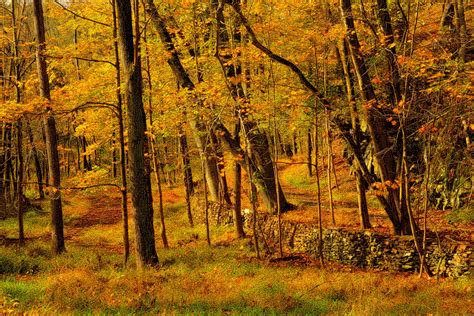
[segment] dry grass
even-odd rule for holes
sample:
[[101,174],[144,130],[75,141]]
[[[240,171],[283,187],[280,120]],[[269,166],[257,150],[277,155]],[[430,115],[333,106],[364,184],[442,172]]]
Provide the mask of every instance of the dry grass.
[[[436,314],[455,313],[468,314],[474,310],[471,278],[439,281],[420,279],[414,276],[376,272],[357,271],[334,265],[322,269],[311,260],[296,263],[274,264],[265,260],[259,261],[254,258],[250,240],[234,240],[231,227],[212,228],[211,232],[214,246],[210,248],[204,243],[204,226],[188,227],[181,192],[174,188],[171,193],[165,192],[167,198],[166,213],[171,250],[158,249],[161,264],[159,268],[140,272],[134,271],[133,258],[129,267],[122,267],[120,223],[104,224],[99,216],[91,216],[92,212],[102,212],[106,215],[115,212],[115,192],[102,191],[100,201],[96,196],[68,195],[65,210],[66,217],[76,215],[65,227],[70,237],[67,241],[68,252],[58,257],[51,257],[46,239],[31,240],[24,248],[18,248],[13,245],[0,247],[0,258],[2,265],[11,267],[0,278],[0,313],[13,312],[31,312],[35,314],[55,313],[148,314],[153,313],[238,314],[373,314],[382,313],[405,314]],[[82,216],[88,216],[97,222],[89,222],[83,227],[75,226]],[[47,214],[36,214],[33,220],[46,221]],[[7,228],[13,230],[11,222]],[[192,235],[200,236],[196,241]]]

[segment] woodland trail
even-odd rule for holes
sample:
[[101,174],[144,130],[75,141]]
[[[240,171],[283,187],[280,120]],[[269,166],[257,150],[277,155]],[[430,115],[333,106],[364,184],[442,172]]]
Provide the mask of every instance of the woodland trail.
[[[334,161],[338,180],[338,188],[333,177],[333,196],[336,225],[332,225],[331,221],[329,200],[328,195],[326,166],[320,166],[319,171],[321,190],[321,202],[323,217],[323,227],[334,227],[355,230],[359,229],[359,220],[356,185],[354,176],[350,174],[350,169],[341,156],[336,156]],[[306,164],[296,160],[289,160],[283,163],[280,172],[281,185],[289,201],[297,205],[297,209],[283,214],[284,219],[297,222],[317,222],[317,193],[315,176],[309,178]],[[470,223],[449,223],[448,216],[451,210],[437,210],[431,209],[428,213],[428,229],[442,236],[446,236],[450,239],[461,242],[474,242],[474,225]],[[390,234],[390,222],[386,214],[378,203],[372,190],[368,190],[367,195],[370,219],[372,226],[371,230],[386,234]],[[421,209],[415,206],[416,220],[422,221]]]
[[[336,156],[334,160],[335,171],[337,179],[331,173],[332,181],[332,191],[336,225],[332,225],[331,221],[329,196],[328,191],[327,170],[327,166],[323,164],[319,166],[320,189],[321,195],[321,204],[323,216],[323,227],[343,227],[349,229],[358,229],[358,210],[356,186],[354,176],[350,174],[350,169],[342,157]],[[313,167],[313,176],[309,178],[306,163],[296,160],[291,160],[283,162],[280,174],[282,188],[290,202],[297,205],[297,209],[284,214],[283,218],[291,221],[302,222],[316,222],[317,218],[317,189],[316,180]],[[387,228],[389,224],[387,216],[375,200],[372,194],[368,192],[369,206],[373,228],[379,231],[388,232]]]
[[94,232],[98,230],[121,230],[122,223],[121,206],[121,199],[116,190],[109,190],[107,189],[99,192],[87,193],[73,193],[66,195],[66,202],[64,206],[64,214],[65,218],[64,229],[66,241],[79,246],[102,247],[118,253],[122,252],[121,246],[114,242],[109,241],[104,238],[94,238]]

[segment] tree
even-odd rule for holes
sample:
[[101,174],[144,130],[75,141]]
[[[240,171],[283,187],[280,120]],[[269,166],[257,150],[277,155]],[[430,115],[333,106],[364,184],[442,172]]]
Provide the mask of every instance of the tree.
[[54,254],[59,254],[65,251],[63,225],[62,204],[60,187],[61,183],[60,165],[59,160],[55,117],[52,113],[52,108],[49,103],[51,100],[49,81],[47,70],[46,59],[44,55],[46,45],[44,21],[42,0],[33,0],[34,10],[34,16],[37,46],[36,53],[36,60],[38,76],[40,81],[40,96],[45,99],[46,105],[43,122],[46,133],[46,144],[48,160],[48,166],[50,186],[50,194],[52,221],[52,250]]
[[[207,128],[197,114],[185,112],[189,123],[191,127],[195,141],[201,153],[201,156],[204,161],[206,180],[211,196],[215,201],[219,201],[219,176],[216,156],[212,149],[210,139],[210,135]],[[171,35],[167,29],[164,19],[160,16],[153,0],[146,0],[146,10],[151,19],[156,30],[159,35],[161,41],[169,55],[167,62],[174,74],[178,82],[180,87],[186,89],[194,94],[195,85],[181,63],[178,53],[175,48]],[[199,109],[202,105],[202,101],[198,96],[194,95],[195,105]]]
[[[247,172],[254,172],[260,191],[268,210],[277,214],[277,204],[284,211],[292,209],[294,206],[287,201],[280,185],[279,181],[275,181],[275,170],[270,152],[270,148],[267,136],[256,123],[255,121],[245,114],[250,104],[250,100],[249,96],[245,91],[242,84],[242,68],[240,61],[234,62],[233,60],[232,47],[238,47],[241,43],[242,37],[236,26],[233,27],[234,33],[229,35],[226,28],[226,21],[223,12],[224,7],[223,2],[215,1],[213,2],[216,11],[217,25],[217,35],[218,39],[216,56],[219,60],[227,81],[227,85],[230,93],[236,104],[234,111],[237,115],[237,124],[244,124],[248,135],[246,136],[253,149],[253,156],[251,160],[252,164],[248,166]],[[229,141],[228,137],[223,137],[229,146],[240,146],[239,135],[234,133],[234,142]],[[244,152],[240,148],[233,148],[231,152]],[[229,131],[224,131],[223,135],[230,135]],[[220,123],[219,128],[225,129],[224,125]],[[235,43],[230,43],[232,38]],[[235,155],[237,159],[240,154]]]
[[[159,264],[155,246],[155,241],[152,198],[149,161],[145,161],[145,155],[148,155],[146,136],[146,120],[142,97],[142,83],[141,66],[137,42],[134,44],[132,20],[132,13],[130,0],[117,0],[118,31],[122,65],[124,70],[124,77],[126,84],[125,95],[128,112],[128,122],[130,185],[134,220],[137,261],[137,267],[142,268]],[[136,29],[137,35],[140,30]]]
[[[390,139],[389,134],[389,128],[383,112],[385,110],[381,104],[377,100],[365,60],[362,54],[353,19],[351,0],[340,0],[340,6],[343,20],[346,30],[346,34],[349,45],[349,49],[357,79],[358,84],[364,101],[365,101],[364,110],[367,123],[373,144],[375,158],[379,167],[381,182],[389,184],[386,188],[387,192],[386,197],[387,204],[384,207],[393,225],[393,231],[397,234],[410,234],[411,229],[406,208],[401,205],[404,203],[399,200],[399,193],[398,189],[391,186],[395,182],[397,175],[397,166],[393,149],[393,144]],[[398,88],[399,84],[397,81],[399,77],[397,67],[392,64],[394,58],[389,56],[389,62],[392,76],[395,81],[393,91],[394,99],[397,100],[396,95],[399,94]],[[386,33],[390,36],[391,30],[387,12],[383,11],[382,17]],[[393,41],[393,37],[388,40]]]

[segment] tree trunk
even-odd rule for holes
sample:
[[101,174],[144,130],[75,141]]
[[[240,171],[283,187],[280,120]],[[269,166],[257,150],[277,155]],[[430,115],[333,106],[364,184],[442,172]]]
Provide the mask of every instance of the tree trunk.
[[327,152],[328,162],[326,170],[327,176],[327,183],[329,203],[330,209],[331,221],[332,225],[336,225],[334,207],[332,187],[332,178],[331,173],[334,166],[333,164],[332,149],[332,137],[330,128],[329,123],[330,118],[329,117],[329,113],[326,109],[326,118],[325,118],[327,137]]
[[[348,42],[344,39],[340,48],[339,49],[344,82],[345,82],[347,99],[350,107],[351,125],[353,132],[352,138],[361,152],[362,133],[360,125],[360,121],[354,93],[354,83],[352,74],[350,68],[350,62],[348,54]],[[358,201],[360,224],[361,229],[367,229],[371,227],[367,203],[366,194],[367,186],[360,166],[354,158],[354,162],[356,170],[356,178],[358,197]]]
[[465,15],[465,11],[464,0],[457,0],[457,14],[459,29],[458,28],[459,35],[459,39],[460,43],[459,44],[458,57],[461,64],[464,64],[466,61],[466,52],[467,46],[469,39],[467,31]]
[[210,232],[209,213],[209,207],[208,194],[206,182],[204,180],[206,177],[206,170],[205,166],[206,158],[204,157],[202,158],[201,159],[201,169],[203,178],[203,183],[202,181],[203,186],[204,204],[205,221],[206,233],[206,238],[208,246],[211,246]]
[[317,190],[317,206],[318,228],[319,237],[318,242],[318,251],[321,265],[324,265],[323,242],[323,228],[322,217],[321,194],[320,182],[319,167],[319,145],[318,126],[319,128],[318,118],[317,105],[319,104],[315,100],[314,107],[314,139],[315,161],[316,188]]
[[[366,103],[364,106],[367,123],[374,147],[375,151],[375,157],[380,170],[380,175],[382,183],[394,183],[396,178],[396,164],[393,149],[393,145],[389,139],[387,123],[383,114],[379,108],[377,108],[378,104],[365,61],[361,53],[360,46],[357,36],[352,15],[351,0],[340,0],[341,8],[343,15],[343,19],[346,29],[346,34],[349,43],[350,53],[361,92],[363,98]],[[410,226],[405,224],[400,219],[407,214],[402,214],[403,210],[399,203],[398,190],[388,186],[386,198],[387,203],[384,207],[392,223],[394,234],[410,234]]]
[[[124,254],[124,264],[127,264],[130,252],[130,248],[128,215],[127,186],[127,181],[126,160],[124,126],[123,107],[123,103],[121,85],[121,76],[120,69],[121,67],[119,55],[119,49],[117,41],[114,41],[114,53],[116,77],[116,93],[117,107],[119,130],[120,163],[120,169],[122,185],[121,191],[122,235]],[[112,0],[113,28],[113,37],[117,39],[118,28],[117,23],[116,0]],[[78,165],[80,168],[80,162],[78,156]]]
[[133,36],[132,13],[130,0],[117,0],[118,31],[119,43],[121,54],[121,63],[123,67],[126,81],[126,88],[125,93],[128,112],[128,125],[129,149],[128,154],[130,174],[130,188],[132,200],[133,215],[135,230],[137,266],[141,269],[147,266],[153,266],[158,264],[158,257],[156,252],[151,187],[149,161],[144,160],[147,153],[146,128],[146,120],[142,97],[142,88],[141,67],[139,58],[138,45],[134,46]]
[[[6,213],[7,207],[5,198],[4,194],[5,186],[4,178],[5,166],[5,162],[3,152],[0,152],[0,219],[2,219],[6,218],[7,214]],[[4,144],[2,135],[4,131],[4,124],[0,124],[0,149],[4,150]]]
[[[160,218],[161,230],[160,234],[162,239],[163,245],[165,249],[168,249],[169,247],[167,236],[165,219],[163,203],[162,182],[160,177],[158,165],[159,165],[157,151],[155,145],[156,143],[154,138],[153,121],[153,110],[152,79],[150,69],[150,65],[149,52],[147,47],[145,48],[146,60],[146,69],[145,73],[147,74],[148,89],[149,95],[148,94],[149,128],[149,132],[151,136],[149,137],[148,144],[151,149],[151,154],[153,166],[153,169],[155,176],[158,189],[159,205],[159,214]],[[147,34],[145,28],[144,37],[145,46],[147,42]]]
[[20,118],[17,124],[17,148],[18,166],[17,171],[18,175],[17,180],[17,200],[18,216],[18,220],[19,244],[23,246],[25,237],[24,234],[23,208],[24,202],[23,204],[24,199],[23,190],[23,183],[24,173],[23,175],[24,168],[23,149],[22,136],[23,138],[22,129],[22,119]]
[[237,239],[238,238],[245,238],[245,233],[243,227],[243,222],[241,210],[241,179],[242,177],[241,172],[241,168],[240,164],[236,161],[234,161],[234,196],[235,194],[234,203],[234,211],[233,215],[234,219],[234,226]]
[[[51,107],[47,105],[47,113],[43,119],[46,137],[46,145],[48,161],[49,179],[49,184],[52,189],[50,193],[52,226],[52,253],[59,254],[65,250],[63,225],[62,204],[60,188],[61,182],[57,139],[56,124],[55,118],[51,113]],[[49,80],[47,70],[46,60],[43,54],[45,50],[45,33],[42,0],[34,0],[34,15],[37,45],[36,56],[37,71],[40,83],[40,91],[41,97],[49,101],[51,100],[50,93]]]
[[218,139],[214,130],[210,130],[210,136],[212,151],[215,152],[217,164],[217,174],[219,178],[219,194],[220,198],[219,202],[227,204],[229,207],[232,203],[230,196],[225,173],[224,155],[223,153],[221,144]]
[[117,177],[117,158],[116,141],[116,137],[115,132],[113,132],[112,137],[112,175],[114,179]]
[[183,130],[181,130],[181,134],[179,137],[180,150],[182,161],[183,174],[184,178],[184,182],[191,196],[194,192],[194,188],[192,172],[190,161],[187,139],[186,135],[185,135]]
[[311,177],[312,177],[312,152],[313,148],[312,141],[311,129],[308,129],[307,134],[307,142],[308,146],[307,155],[307,160],[308,176]]
[[388,84],[388,89],[390,98],[392,102],[392,105],[396,106],[401,99],[401,81],[397,59],[397,55],[396,50],[395,41],[390,14],[387,4],[387,0],[377,0],[377,10],[378,16],[384,36],[383,39],[384,50],[390,75],[390,80]]
[[194,187],[190,162],[186,135],[184,133],[181,129],[181,134],[179,137],[179,145],[182,162],[183,180],[185,187],[186,199],[187,211],[187,215],[190,226],[193,227],[194,225],[191,206],[191,196],[194,192]]
[[13,183],[12,172],[13,167],[12,162],[12,123],[6,123],[4,127],[3,143],[4,145],[4,161],[5,167],[3,176],[4,184],[4,197],[7,203],[12,204],[12,187]]
[[[217,161],[215,155],[212,151],[208,138],[209,132],[204,124],[193,114],[187,113],[189,124],[193,132],[194,139],[201,154],[201,159],[205,159],[204,164],[205,171],[211,199],[219,201],[219,176],[217,166]],[[146,0],[146,10],[157,32],[169,55],[167,62],[172,70],[178,82],[180,87],[188,89],[190,91],[194,91],[195,87],[188,74],[182,65],[170,34],[167,29],[163,19],[159,14],[153,0]],[[202,102],[195,96],[196,105],[200,106]]]
[[[259,190],[266,205],[267,209],[276,214],[279,205],[282,212],[293,208],[293,206],[287,201],[279,183],[275,182],[275,171],[270,151],[270,147],[267,137],[264,132],[260,130],[255,122],[247,117],[241,114],[244,127],[248,134],[248,140],[252,147],[252,151],[253,157],[249,157],[257,172],[255,177],[259,186]],[[241,109],[246,109],[250,101],[244,90],[241,82],[236,79],[242,75],[242,68],[239,63],[235,64],[230,50],[232,46],[230,42],[230,37],[226,28],[226,23],[223,11],[223,7],[217,4],[215,0],[213,1],[217,11],[216,13],[218,28],[218,48],[224,49],[216,53],[228,81],[228,86],[231,94],[237,105],[236,112],[242,113]],[[241,35],[239,31],[235,31],[231,36],[237,46],[241,41]],[[240,142],[232,142],[233,146]]]

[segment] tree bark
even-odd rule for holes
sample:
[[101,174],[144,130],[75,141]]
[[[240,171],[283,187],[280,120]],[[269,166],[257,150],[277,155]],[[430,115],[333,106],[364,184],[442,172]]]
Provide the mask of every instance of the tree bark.
[[181,130],[181,134],[179,137],[179,144],[182,163],[183,178],[185,187],[186,199],[187,211],[187,215],[190,226],[193,227],[194,223],[192,214],[191,201],[191,196],[194,192],[194,187],[192,173],[189,156],[189,152],[188,148],[186,135],[185,135],[183,130]]
[[[293,205],[288,202],[278,181],[275,181],[275,171],[270,151],[270,147],[267,137],[264,132],[259,129],[256,123],[245,115],[241,114],[242,118],[242,122],[247,132],[248,141],[252,145],[253,151],[252,150],[253,157],[249,157],[257,172],[254,176],[259,184],[259,190],[266,205],[267,209],[276,214],[279,205],[282,212],[293,208]],[[216,7],[217,29],[217,35],[218,39],[216,56],[219,60],[222,68],[227,80],[230,93],[237,105],[235,111],[242,114],[242,109],[246,109],[250,101],[248,96],[245,92],[241,82],[237,79],[242,76],[242,66],[238,63],[234,63],[232,59],[230,37],[226,29],[226,22],[224,17],[222,4],[217,4],[218,1],[214,0],[214,6]],[[236,45],[240,44],[241,38],[240,32],[236,31],[232,36]],[[230,145],[236,145],[240,146],[240,142],[227,143]]]
[[307,155],[307,162],[308,176],[311,177],[312,177],[312,152],[313,148],[312,141],[311,129],[308,129],[307,134],[307,142],[308,146]]
[[[63,224],[62,204],[60,188],[61,183],[60,166],[58,151],[56,124],[55,119],[51,112],[51,108],[48,104],[46,108],[47,113],[43,119],[46,137],[46,145],[48,161],[49,179],[49,185],[51,186],[50,199],[51,203],[52,235],[52,250],[54,254],[59,254],[65,251]],[[42,2],[41,0],[33,0],[34,10],[34,16],[37,46],[36,53],[36,58],[37,70],[40,81],[40,96],[48,101],[51,101],[49,81],[47,70],[46,60],[44,56],[44,51],[46,46],[44,20]]]
[[461,64],[464,64],[466,61],[466,51],[469,38],[467,30],[465,15],[465,11],[464,0],[457,0],[457,14],[459,29],[458,28],[459,35],[459,39],[460,43],[459,44],[458,57]]
[[[128,220],[129,216],[128,212],[127,187],[127,181],[126,160],[124,127],[123,106],[123,102],[121,86],[121,76],[120,69],[121,67],[119,55],[119,49],[117,41],[114,41],[114,51],[116,78],[116,93],[117,107],[119,130],[120,163],[120,169],[122,185],[121,190],[121,204],[122,226],[122,235],[124,254],[124,264],[126,265],[128,261],[130,253],[129,226]],[[117,39],[118,28],[117,23],[116,0],[112,0],[113,28],[113,37]],[[80,168],[80,163],[78,159],[78,164]]]
[[237,238],[245,238],[245,233],[243,227],[243,222],[241,210],[241,179],[242,177],[241,172],[241,168],[240,164],[236,161],[234,161],[234,196],[235,194],[234,203],[234,213],[233,213],[235,233]]
[[194,187],[192,171],[190,162],[189,151],[188,145],[187,138],[183,130],[181,130],[181,134],[179,137],[180,151],[182,160],[183,170],[184,182],[191,196],[194,192]]
[[[359,150],[362,150],[361,146],[362,138],[362,133],[360,125],[360,121],[354,93],[354,82],[350,67],[350,62],[348,54],[348,42],[344,39],[340,48],[339,49],[342,67],[344,82],[345,82],[347,99],[350,107],[351,123],[353,134],[352,136],[355,144],[358,146]],[[362,173],[360,165],[355,160],[356,176],[358,198],[358,202],[360,222],[360,229],[367,229],[371,227],[367,203],[366,194],[367,186]]]
[[392,105],[396,106],[401,99],[401,81],[397,59],[397,55],[395,43],[395,39],[390,15],[389,10],[387,4],[387,0],[377,0],[377,13],[383,33],[383,46],[385,54],[390,75],[390,80],[388,83],[388,89],[390,98],[392,102]]
[[[364,57],[362,56],[352,14],[351,0],[341,0],[340,5],[342,13],[342,17],[346,28],[346,34],[349,44],[350,53],[361,93],[365,102],[364,109],[367,123],[374,147],[376,160],[380,170],[380,175],[382,183],[394,183],[396,178],[396,167],[395,154],[393,151],[393,145],[389,138],[387,124],[381,108],[376,98]],[[400,207],[398,193],[398,189],[393,189],[390,185],[386,187],[388,193],[386,196],[387,203],[385,209],[392,223],[394,234],[410,234],[410,226],[405,224],[402,218],[407,218],[407,214],[403,213],[403,208]]]
[[[211,197],[214,201],[219,201],[219,178],[217,166],[217,161],[215,155],[212,151],[208,138],[209,132],[204,123],[192,114],[187,113],[189,124],[193,132],[194,139],[201,154],[201,158],[205,159],[204,164],[206,171],[206,179]],[[145,8],[166,50],[169,54],[168,63],[176,78],[180,87],[187,89],[194,92],[195,86],[188,74],[182,65],[169,32],[166,27],[164,20],[159,14],[153,0],[147,0]],[[196,96],[195,98],[198,108],[201,102]]]
[[142,97],[142,89],[141,66],[137,47],[134,43],[133,38],[132,13],[130,0],[117,0],[118,31],[121,56],[121,63],[123,67],[126,81],[125,97],[128,110],[129,164],[130,174],[130,184],[135,232],[137,266],[141,269],[147,266],[154,266],[158,264],[158,257],[156,252],[151,188],[150,171],[149,161],[144,160],[147,153],[146,143],[146,120]]
[[17,123],[17,151],[18,165],[17,174],[18,172],[17,181],[17,197],[18,219],[19,245],[24,245],[25,234],[24,236],[24,222],[23,218],[24,196],[23,191],[24,169],[23,144],[22,141],[23,136],[22,129],[22,118],[20,118]]

